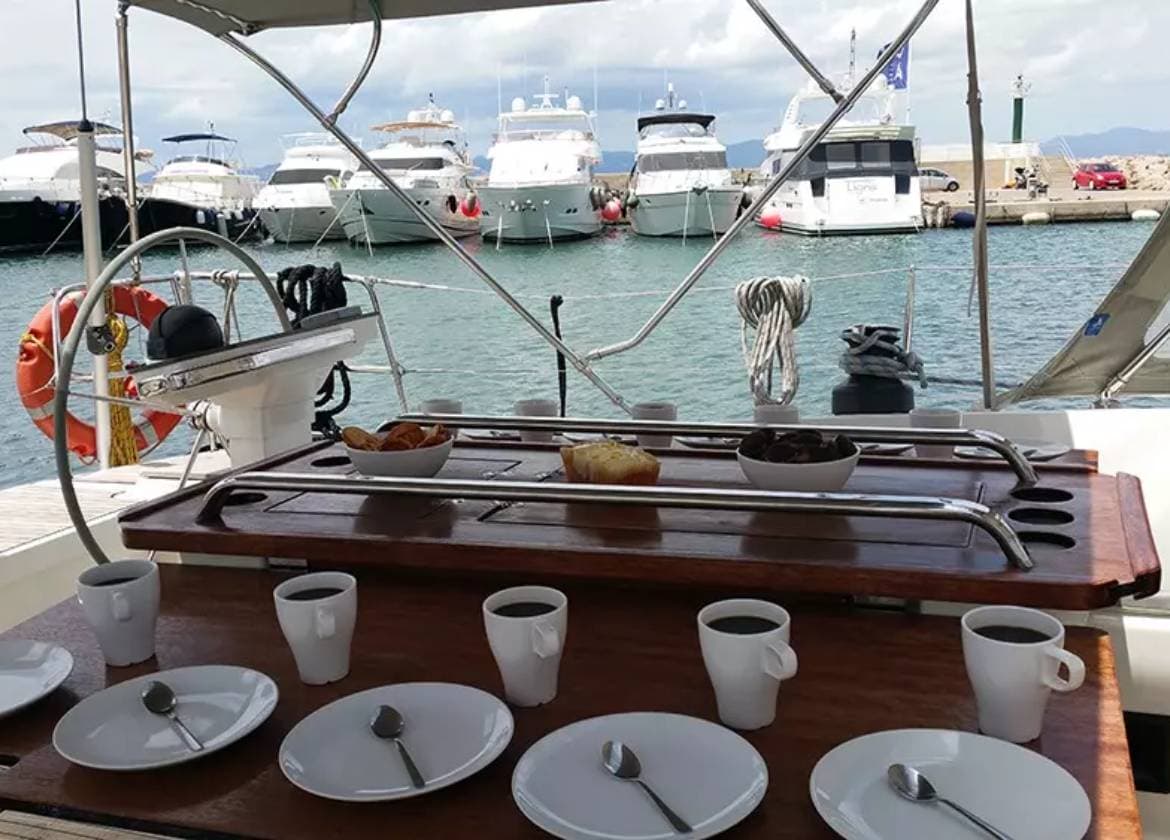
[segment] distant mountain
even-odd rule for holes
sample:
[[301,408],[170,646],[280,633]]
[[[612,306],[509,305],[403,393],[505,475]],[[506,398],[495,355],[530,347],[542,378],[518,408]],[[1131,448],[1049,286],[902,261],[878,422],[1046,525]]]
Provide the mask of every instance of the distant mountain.
[[263,183],[267,183],[268,180],[280,164],[275,163],[254,167],[242,170],[242,174],[254,176]]
[[[757,168],[763,158],[762,140],[749,140],[728,145],[728,163],[731,168]],[[604,150],[602,163],[597,171],[605,174],[616,173],[626,174],[633,168],[635,156],[632,150]],[[474,157],[475,166],[485,173],[490,169],[490,161],[483,155]]]
[[[1099,157],[1113,155],[1151,154],[1170,154],[1170,131],[1156,131],[1132,127],[1116,127],[1104,132],[1063,136],[1074,154],[1077,158]],[[1059,137],[1041,144],[1042,151],[1046,154],[1060,154]]]

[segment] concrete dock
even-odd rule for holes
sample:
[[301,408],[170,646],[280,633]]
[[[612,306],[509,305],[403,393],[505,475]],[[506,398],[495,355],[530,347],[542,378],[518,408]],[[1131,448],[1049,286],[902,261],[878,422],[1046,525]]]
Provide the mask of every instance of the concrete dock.
[[[1014,190],[988,190],[987,212],[989,224],[1021,224],[1025,215],[1032,213],[1046,213],[1052,223],[1118,220],[1131,220],[1135,211],[1152,210],[1160,214],[1165,212],[1170,201],[1170,192],[1147,190],[1090,191],[1062,188],[1050,190],[1047,197],[1028,199],[1026,192]],[[924,204],[946,202],[951,214],[961,211],[974,212],[974,195],[969,191],[933,192],[924,194]],[[929,207],[924,206],[924,216],[929,216]]]

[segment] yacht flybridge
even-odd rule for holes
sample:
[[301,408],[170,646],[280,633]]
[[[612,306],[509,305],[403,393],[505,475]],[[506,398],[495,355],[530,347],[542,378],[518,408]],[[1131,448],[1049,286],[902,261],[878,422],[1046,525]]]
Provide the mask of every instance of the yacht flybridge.
[[665,97],[657,102],[654,114],[639,117],[636,159],[626,199],[630,223],[635,233],[648,236],[672,236],[717,235],[727,231],[742,208],[744,189],[734,183],[727,161],[726,147],[714,136],[714,115],[689,112],[685,101],[677,100],[673,84],[669,84]]
[[[96,213],[86,211],[87,283],[57,289],[20,345],[21,399],[52,440],[70,530],[6,553],[1,616],[21,623],[0,635],[0,794],[6,814],[48,834],[43,815],[165,835],[301,839],[337,836],[531,838],[785,837],[884,840],[977,836],[959,813],[912,800],[930,784],[1007,838],[1129,840],[1167,835],[1164,772],[1170,619],[1158,552],[1170,542],[1170,468],[1165,409],[1001,410],[1028,398],[1083,398],[1110,407],[1131,394],[1170,394],[1170,217],[1165,217],[1096,315],[1023,387],[999,393],[992,352],[984,190],[977,188],[972,262],[980,325],[982,408],[929,418],[888,411],[893,398],[909,409],[922,370],[908,350],[916,311],[910,285],[904,327],[851,327],[841,403],[843,416],[773,424],[799,388],[795,335],[816,287],[800,276],[747,278],[735,288],[749,385],[759,422],[628,420],[640,395],[660,397],[662,378],[623,394],[599,363],[641,346],[800,168],[938,5],[926,0],[855,86],[842,91],[818,71],[759,0],[746,2],[836,104],[633,336],[590,350],[575,348],[499,280],[337,124],[374,62],[384,18],[536,5],[526,0],[414,0],[365,6],[345,0],[134,0],[118,5],[122,92],[129,97],[127,12],[140,5],[206,30],[268,72],[496,296],[624,419],[410,413],[409,379],[378,301],[394,281],[302,266],[276,283],[248,253],[220,234],[184,226],[138,239],[100,269]],[[372,21],[371,51],[358,76],[328,113],[254,50],[247,36],[270,28]],[[210,244],[233,259],[229,267],[148,274],[138,263],[155,245]],[[343,427],[341,410],[364,381],[391,395],[385,432]],[[975,184],[984,184],[973,2],[965,3]],[[133,466],[182,416],[196,431],[186,462]],[[273,334],[243,337],[233,312],[247,292],[272,305]],[[136,365],[125,319],[155,322],[148,360]],[[71,449],[112,468],[74,481]],[[114,495],[138,502],[115,516],[85,514]],[[68,411],[83,396],[97,405],[92,427]],[[192,304],[223,291],[222,319]],[[385,365],[351,363],[380,341]],[[96,177],[83,180],[82,203],[96,208]],[[93,376],[74,376],[80,352],[92,356]],[[404,801],[438,792],[440,808]]]
[[351,175],[356,165],[351,155],[331,135],[320,133],[299,133],[284,137],[285,152],[281,163],[255,198],[253,205],[262,223],[276,241],[285,243],[304,242],[344,238],[345,233],[341,225],[335,222],[336,213],[331,202],[327,182],[333,179],[344,181]]
[[497,133],[488,154],[491,165],[487,183],[479,190],[482,203],[481,229],[484,236],[498,241],[543,242],[592,236],[602,230],[602,195],[594,182],[594,167],[601,162],[601,150],[593,128],[596,115],[586,111],[579,97],[567,95],[563,106],[556,103],[560,95],[551,92],[549,78],[544,78],[544,92],[537,95],[531,108],[520,96],[513,100],[510,111],[500,113]]
[[239,172],[237,163],[230,159],[230,149],[236,144],[233,139],[209,131],[183,134],[163,138],[165,143],[196,148],[195,154],[176,154],[156,173],[146,192],[146,198],[140,213],[152,231],[179,226],[197,227],[217,232],[235,239],[249,229],[254,212],[252,203],[260,187],[257,178]]
[[[34,142],[16,150],[13,155],[0,159],[0,250],[42,249],[60,242],[76,245],[81,242],[80,205],[80,183],[76,120],[28,126],[22,132]],[[125,231],[128,216],[123,195],[125,178],[121,145],[121,129],[97,122],[94,126],[94,136],[102,138],[95,151],[101,208],[101,239],[107,246],[116,241]],[[117,143],[112,145],[108,142],[116,137]]]
[[425,108],[410,111],[405,121],[380,124],[372,129],[388,136],[388,143],[370,152],[370,159],[399,186],[406,199],[386,188],[377,175],[364,163],[344,184],[337,183],[329,192],[332,205],[347,238],[359,245],[380,245],[434,240],[438,238],[410,209],[409,204],[421,207],[452,236],[463,237],[477,234],[479,224],[468,176],[473,169],[463,129],[457,124],[453,111],[438,108],[432,97]]
[[[852,111],[830,129],[756,219],[761,226],[806,235],[885,233],[913,233],[921,229],[921,196],[915,156],[915,128],[911,125],[897,123],[893,110],[894,92],[881,77],[859,100]],[[835,101],[812,81],[789,102],[781,126],[764,140],[766,157],[759,170],[762,177],[769,179],[784,169],[831,111]]]

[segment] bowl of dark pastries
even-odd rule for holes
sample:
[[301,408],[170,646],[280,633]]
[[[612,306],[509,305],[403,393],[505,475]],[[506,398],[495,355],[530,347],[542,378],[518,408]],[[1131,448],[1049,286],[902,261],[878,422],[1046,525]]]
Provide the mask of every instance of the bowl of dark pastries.
[[801,492],[829,492],[842,490],[859,462],[860,450],[849,438],[841,434],[825,434],[811,429],[782,432],[766,429],[759,429],[747,435],[741,442],[737,450],[737,458],[742,471],[751,484],[760,489]]

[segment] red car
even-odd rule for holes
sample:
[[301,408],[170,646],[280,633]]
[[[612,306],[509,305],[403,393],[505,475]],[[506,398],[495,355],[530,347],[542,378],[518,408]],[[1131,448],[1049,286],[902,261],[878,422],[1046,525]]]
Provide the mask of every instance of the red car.
[[1113,189],[1119,189],[1123,190],[1127,188],[1127,179],[1124,173],[1117,169],[1113,164],[1102,162],[1082,164],[1078,167],[1073,176],[1074,189],[1086,188],[1090,190]]

